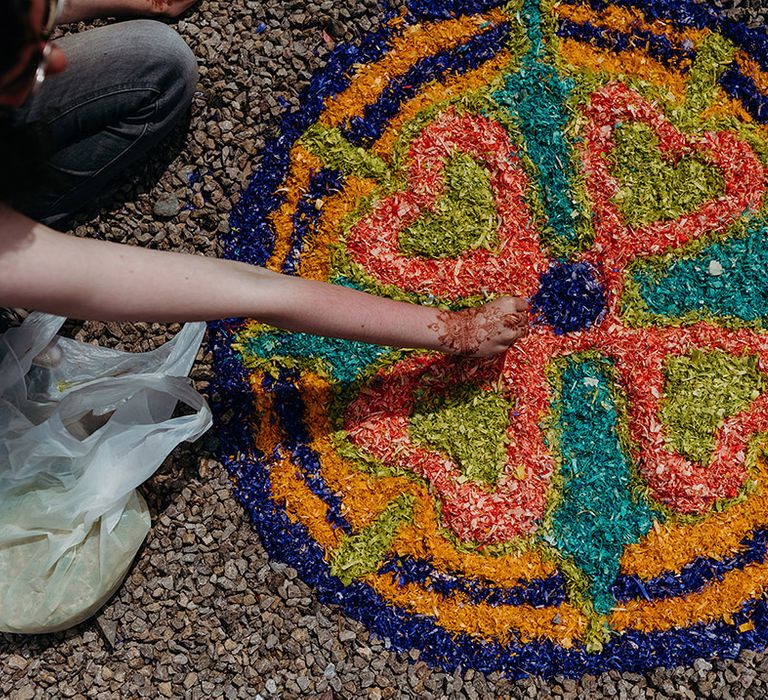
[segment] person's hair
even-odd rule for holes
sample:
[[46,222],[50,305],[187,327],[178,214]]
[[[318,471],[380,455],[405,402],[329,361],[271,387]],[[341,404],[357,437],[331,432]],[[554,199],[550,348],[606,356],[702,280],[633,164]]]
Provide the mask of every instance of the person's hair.
[[[13,110],[0,109],[0,201],[13,205],[20,205],[35,186],[39,186],[50,179],[45,167],[45,162],[49,153],[47,134],[40,124],[17,124]],[[28,22],[31,0],[0,0],[0,76],[18,63],[24,47],[30,40],[30,31]]]
[[16,64],[23,48],[28,39],[29,30],[27,20],[30,7],[30,0],[0,0],[0,76]]

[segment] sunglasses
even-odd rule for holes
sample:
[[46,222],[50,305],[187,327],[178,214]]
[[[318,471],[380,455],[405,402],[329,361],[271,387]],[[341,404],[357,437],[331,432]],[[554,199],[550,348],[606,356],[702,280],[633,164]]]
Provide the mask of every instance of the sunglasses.
[[44,10],[43,21],[39,39],[42,47],[38,55],[31,94],[36,93],[45,80],[48,61],[52,50],[52,45],[50,38],[56,26],[64,4],[64,0],[47,0]]
[[28,96],[38,91],[46,77],[46,71],[52,48],[50,37],[55,28],[65,0],[45,0],[43,12],[43,21],[39,33],[32,37],[30,43],[37,45],[37,50],[31,54],[24,68],[12,80],[0,85],[0,93],[15,94],[24,94]]

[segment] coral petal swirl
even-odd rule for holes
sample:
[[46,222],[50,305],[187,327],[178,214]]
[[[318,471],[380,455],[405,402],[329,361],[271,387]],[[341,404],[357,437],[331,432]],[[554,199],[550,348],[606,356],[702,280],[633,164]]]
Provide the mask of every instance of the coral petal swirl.
[[[596,235],[595,251],[600,255],[607,271],[616,271],[637,256],[660,253],[682,245],[706,233],[723,231],[747,211],[759,209],[766,185],[765,170],[749,145],[730,132],[708,132],[700,136],[689,136],[680,132],[668,122],[658,109],[635,92],[620,83],[611,83],[592,94],[586,113],[588,123],[582,154],[588,189],[594,208]],[[687,153],[699,153],[722,173],[725,183],[723,194],[706,202],[696,211],[671,221],[657,221],[636,229],[625,224],[612,198],[619,191],[619,183],[611,173],[607,155],[613,149],[615,127],[623,121],[635,121],[647,124],[657,135],[662,154],[674,162]]]
[[[351,259],[379,282],[413,292],[428,292],[437,296],[455,299],[485,292],[489,280],[494,280],[495,293],[530,296],[535,289],[539,274],[546,268],[524,195],[529,183],[509,138],[500,125],[482,116],[462,115],[450,110],[426,127],[412,143],[409,152],[408,191],[395,193],[376,206],[373,212],[350,229],[346,244]],[[416,221],[423,212],[433,209],[445,189],[444,170],[448,158],[458,152],[467,153],[488,169],[497,212],[499,245],[496,251],[479,248],[464,251],[456,257],[433,259],[403,255],[398,248],[398,235]]]
[[[509,444],[506,463],[496,486],[490,489],[462,478],[460,469],[448,456],[413,443],[408,434],[409,419],[418,388],[427,379],[433,388],[445,388],[458,381],[492,381],[498,378],[500,367],[497,359],[479,363],[475,360],[456,361],[446,358],[417,356],[404,360],[388,371],[380,371],[371,384],[363,390],[346,410],[344,427],[351,442],[369,455],[389,465],[411,470],[428,481],[432,492],[440,502],[443,521],[461,540],[485,544],[500,543],[533,532],[544,514],[546,493],[552,474],[553,462],[545,447],[535,412],[528,411],[518,416],[510,415]],[[548,390],[543,372],[532,366],[527,374],[534,382],[526,387],[545,398]],[[527,465],[528,470],[521,480],[519,472],[520,465]]]
[[721,329],[704,323],[685,329],[646,329],[641,332],[624,328],[616,322],[610,335],[604,332],[600,343],[607,354],[615,357],[617,369],[628,398],[630,434],[635,446],[639,472],[657,499],[681,513],[700,513],[712,505],[715,500],[735,498],[744,484],[747,474],[747,453],[750,441],[759,433],[768,430],[768,402],[764,395],[752,402],[749,408],[726,420],[717,434],[714,452],[708,465],[695,464],[668,447],[664,428],[658,418],[664,389],[664,364],[669,357],[683,355],[695,349],[706,350],[720,349],[735,355],[749,354],[758,357],[758,365],[763,373],[768,367],[768,339],[749,330],[742,330],[723,335]]

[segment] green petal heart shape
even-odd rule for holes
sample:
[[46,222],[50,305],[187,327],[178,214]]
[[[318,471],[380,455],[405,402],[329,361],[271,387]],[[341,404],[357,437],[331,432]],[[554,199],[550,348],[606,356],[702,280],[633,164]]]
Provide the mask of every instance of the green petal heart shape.
[[488,172],[468,154],[455,153],[444,168],[445,192],[438,200],[433,211],[425,213],[412,225],[400,233],[398,240],[399,249],[402,254],[432,258],[455,257],[465,250],[483,247],[490,250],[497,245],[497,221],[494,198]]
[[449,394],[427,394],[416,403],[410,422],[410,437],[415,442],[441,451],[454,460],[466,478],[487,486],[495,485],[506,462],[506,436],[511,406],[509,399],[497,392],[485,390],[475,385],[461,384],[452,388]]
[[765,376],[758,371],[756,357],[731,355],[721,351],[696,351],[688,355],[670,358],[665,365],[665,394],[659,416],[667,429],[667,440],[671,448],[696,462],[707,464],[715,445],[716,432],[726,418],[746,409],[752,401],[758,397],[765,387]]
[[720,172],[699,155],[684,155],[675,163],[663,158],[658,146],[658,139],[648,125],[637,123],[625,123],[615,130],[615,146],[610,155],[613,174],[620,182],[620,191],[613,199],[628,225],[636,228],[662,220],[673,220],[695,211],[707,201],[716,197],[723,192],[724,182]]

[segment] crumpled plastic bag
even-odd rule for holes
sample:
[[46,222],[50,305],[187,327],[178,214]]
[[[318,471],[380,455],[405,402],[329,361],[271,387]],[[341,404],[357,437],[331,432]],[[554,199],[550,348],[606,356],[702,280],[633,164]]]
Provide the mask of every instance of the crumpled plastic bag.
[[[170,342],[149,353],[125,353],[55,336],[65,319],[33,312],[22,325],[0,336],[0,631],[28,633],[52,632],[71,627],[95,613],[120,585],[150,528],[150,517],[145,501],[135,488],[154,474],[170,451],[182,441],[194,441],[210,427],[211,413],[203,397],[193,389],[187,376],[203,337],[205,323],[187,324]],[[171,417],[179,400],[193,410],[189,415]]]

